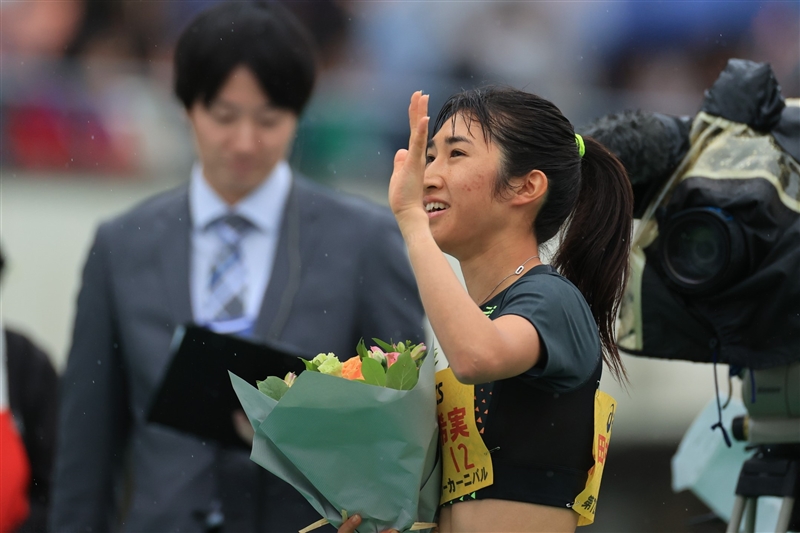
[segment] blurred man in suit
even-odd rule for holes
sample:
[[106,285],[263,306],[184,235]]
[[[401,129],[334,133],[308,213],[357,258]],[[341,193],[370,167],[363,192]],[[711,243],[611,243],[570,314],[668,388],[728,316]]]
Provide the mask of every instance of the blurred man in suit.
[[204,324],[218,331],[291,344],[310,354],[330,351],[346,356],[353,353],[359,338],[419,339],[423,336],[421,304],[399,232],[388,209],[326,190],[293,173],[286,161],[300,115],[309,98],[315,78],[315,55],[305,30],[277,3],[225,2],[200,14],[181,35],[175,51],[175,93],[185,108],[195,136],[198,159],[188,184],[154,197],[100,227],[85,266],[70,354],[64,375],[51,526],[56,531],[182,531],[296,531],[319,518],[315,511],[289,486],[249,461],[247,451],[226,448],[146,422],[147,409],[169,364],[169,344],[176,326],[190,322]]

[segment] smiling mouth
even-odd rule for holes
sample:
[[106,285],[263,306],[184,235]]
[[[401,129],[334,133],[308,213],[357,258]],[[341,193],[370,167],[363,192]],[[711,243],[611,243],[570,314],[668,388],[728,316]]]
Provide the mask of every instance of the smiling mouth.
[[449,206],[443,203],[439,202],[431,202],[425,206],[426,213],[432,213],[442,211],[448,209]]

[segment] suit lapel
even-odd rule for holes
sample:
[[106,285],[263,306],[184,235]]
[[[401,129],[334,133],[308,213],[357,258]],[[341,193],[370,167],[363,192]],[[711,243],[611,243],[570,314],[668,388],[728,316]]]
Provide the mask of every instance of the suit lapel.
[[313,227],[317,212],[313,209],[303,209],[306,204],[311,205],[313,193],[308,190],[308,186],[302,182],[302,178],[295,176],[282,221],[279,239],[271,275],[262,303],[260,313],[255,325],[254,331],[255,337],[270,340],[278,340],[288,319],[294,299],[300,287],[303,265],[310,259],[305,251],[310,250],[313,244],[308,241],[318,236],[313,231],[309,231],[308,227]]
[[288,314],[298,286],[301,267],[299,249],[299,219],[297,195],[297,187],[294,181],[289,195],[280,228],[280,234],[274,257],[274,263],[254,329],[254,335],[258,338],[273,340],[279,338],[285,318]]
[[187,189],[185,186],[175,199],[174,208],[168,210],[161,215],[160,219],[159,244],[161,248],[160,259],[161,276],[172,314],[176,321],[175,326],[191,322],[193,318],[191,304],[189,271],[190,253],[191,223]]

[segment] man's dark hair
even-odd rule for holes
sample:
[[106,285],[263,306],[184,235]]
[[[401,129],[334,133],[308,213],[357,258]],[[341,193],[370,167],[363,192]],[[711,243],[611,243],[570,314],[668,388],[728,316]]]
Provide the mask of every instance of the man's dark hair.
[[242,65],[251,70],[274,106],[291,110],[300,115],[312,92],[316,74],[316,54],[310,35],[294,16],[278,3],[246,2],[223,2],[199,14],[180,35],[175,51],[174,70],[174,91],[187,110],[199,99],[205,106],[209,106],[234,69]]

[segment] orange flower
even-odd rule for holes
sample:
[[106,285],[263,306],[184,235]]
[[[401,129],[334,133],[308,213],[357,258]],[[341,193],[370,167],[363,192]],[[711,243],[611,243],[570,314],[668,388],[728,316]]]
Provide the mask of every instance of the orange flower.
[[364,379],[361,370],[362,366],[362,362],[360,356],[354,356],[349,359],[342,364],[342,377],[351,380]]

